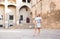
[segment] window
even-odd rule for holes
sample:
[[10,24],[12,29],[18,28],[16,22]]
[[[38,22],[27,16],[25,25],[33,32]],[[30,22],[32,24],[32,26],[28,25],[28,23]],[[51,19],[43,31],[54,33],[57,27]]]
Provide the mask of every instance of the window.
[[26,0],[22,0],[22,2],[26,2]]
[[13,24],[10,24],[10,26],[13,26]]
[[3,20],[3,15],[0,15],[0,20]]
[[3,25],[0,25],[0,27],[3,27]]
[[27,0],[28,2],[29,4],[31,0]]
[[28,11],[27,7],[26,10],[27,11]]
[[9,15],[9,19],[12,20],[13,20],[13,15]]
[[19,22],[20,24],[23,19],[23,15],[20,15],[20,16]]
[[20,20],[23,20],[23,15],[20,15]]
[[30,18],[27,17],[26,19],[26,23],[30,23]]

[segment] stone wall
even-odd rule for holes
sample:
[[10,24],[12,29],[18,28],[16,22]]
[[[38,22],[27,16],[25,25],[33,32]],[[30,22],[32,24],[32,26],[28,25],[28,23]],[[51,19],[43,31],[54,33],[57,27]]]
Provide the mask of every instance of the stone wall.
[[54,29],[55,28],[60,29],[60,10],[56,10],[53,12],[48,13],[50,12],[45,13],[47,14],[42,14],[42,19],[43,17],[42,24],[42,28],[50,28]]

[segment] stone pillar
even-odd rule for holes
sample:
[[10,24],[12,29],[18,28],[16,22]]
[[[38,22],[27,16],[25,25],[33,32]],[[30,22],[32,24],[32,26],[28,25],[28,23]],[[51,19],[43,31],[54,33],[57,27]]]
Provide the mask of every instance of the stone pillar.
[[8,22],[6,14],[7,16],[7,9],[8,5],[7,7],[8,3],[7,1],[9,0],[5,0],[5,15],[4,16],[5,28],[8,28]]

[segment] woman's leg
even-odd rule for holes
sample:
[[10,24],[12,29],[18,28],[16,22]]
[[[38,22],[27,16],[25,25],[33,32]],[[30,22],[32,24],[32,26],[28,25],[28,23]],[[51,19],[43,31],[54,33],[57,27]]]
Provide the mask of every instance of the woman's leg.
[[37,31],[37,30],[35,26],[35,35]]
[[38,34],[40,34],[40,28],[38,28]]
[[32,36],[35,36],[37,32],[37,30],[35,26],[34,29],[34,35]]

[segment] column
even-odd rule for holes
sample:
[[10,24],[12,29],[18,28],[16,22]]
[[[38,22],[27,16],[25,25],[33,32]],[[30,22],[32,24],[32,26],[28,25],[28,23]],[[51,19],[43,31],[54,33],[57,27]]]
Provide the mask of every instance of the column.
[[8,21],[6,17],[7,11],[8,6],[7,8],[8,3],[7,0],[5,0],[5,14],[4,18],[5,22],[5,28],[8,28]]

